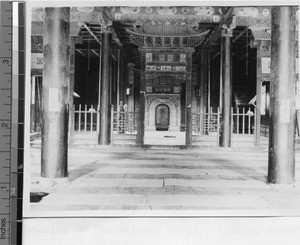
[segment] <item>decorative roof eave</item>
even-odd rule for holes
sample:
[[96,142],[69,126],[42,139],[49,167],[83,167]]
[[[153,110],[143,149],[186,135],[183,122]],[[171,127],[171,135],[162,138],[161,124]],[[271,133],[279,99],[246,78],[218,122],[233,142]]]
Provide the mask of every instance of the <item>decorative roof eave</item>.
[[[178,7],[162,7],[155,6],[151,7],[110,7],[110,16],[113,21],[118,21],[133,22],[138,25],[141,25],[149,23],[162,24],[170,22],[180,24],[196,25],[200,23],[212,23],[217,24],[222,22],[226,19],[225,14],[228,10],[229,7],[205,7],[207,6],[200,7],[196,6],[184,7],[176,6]],[[232,7],[234,16],[237,16],[237,26],[246,26],[267,27],[271,26],[271,6],[260,6],[252,7],[248,6],[240,7]]]
[[250,27],[252,34],[254,40],[271,40],[271,29],[269,28],[260,28]]
[[130,39],[132,43],[140,47],[146,48],[147,47],[166,48],[170,48],[183,47],[181,48],[194,47],[199,46],[203,41],[205,37],[205,35],[210,31],[208,30],[202,33],[196,35],[182,36],[163,36],[149,35],[137,33],[127,29],[126,31],[129,33]]
[[132,22],[133,22],[137,24],[138,25],[142,25],[150,23],[155,24],[160,24],[171,23],[178,24],[197,25],[200,23],[213,23],[217,24],[221,22],[222,20],[222,16],[218,15],[209,15],[197,16],[197,15],[186,17],[188,16],[182,15],[173,15],[175,16],[170,15],[166,16],[160,15],[155,15],[141,14],[137,15],[133,14],[124,14],[120,15],[116,14],[111,18],[115,21]]
[[[207,30],[201,33],[189,35],[184,35],[170,36],[172,35],[163,36],[163,37],[172,38],[176,37],[181,38],[189,38],[200,37],[204,36],[208,34],[210,30]],[[145,37],[162,37],[161,35],[152,35],[148,34],[140,33],[135,32],[128,29],[125,30],[131,35],[133,35]]]
[[[252,26],[248,28],[251,29],[252,35],[254,40],[267,40],[267,41],[271,40],[271,28],[269,27],[252,27]],[[298,39],[298,25],[296,25],[296,31],[295,35],[297,41]]]

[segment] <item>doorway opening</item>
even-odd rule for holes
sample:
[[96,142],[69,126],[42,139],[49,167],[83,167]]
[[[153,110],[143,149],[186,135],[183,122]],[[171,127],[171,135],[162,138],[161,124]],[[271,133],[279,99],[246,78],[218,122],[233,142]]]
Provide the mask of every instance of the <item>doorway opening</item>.
[[169,130],[170,118],[170,110],[168,106],[164,104],[159,104],[155,109],[155,123],[156,131],[167,131]]

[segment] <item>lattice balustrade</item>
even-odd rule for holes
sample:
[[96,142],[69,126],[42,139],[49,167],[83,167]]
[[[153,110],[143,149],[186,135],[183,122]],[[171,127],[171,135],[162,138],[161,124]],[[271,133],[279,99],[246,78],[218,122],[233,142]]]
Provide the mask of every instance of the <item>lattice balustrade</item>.
[[215,113],[212,108],[211,107],[208,113],[193,113],[192,116],[192,131],[193,135],[201,135],[214,134],[218,133],[219,129],[219,120],[220,114],[218,109]]
[[231,127],[232,133],[237,134],[241,134],[245,135],[246,134],[250,135],[255,133],[256,114],[256,110],[255,108],[253,112],[250,108],[241,107],[237,107],[235,108],[231,108],[231,113],[232,117],[231,122],[232,123]]
[[113,111],[113,117],[112,121],[113,121],[112,133],[115,134],[136,134],[137,132],[137,123],[138,113],[136,112],[127,112],[117,111]]
[[89,105],[91,106],[86,105],[82,106],[81,103],[78,107],[74,106],[74,117],[73,130],[79,132],[98,132],[99,130],[99,112],[98,114],[99,109],[98,106]]

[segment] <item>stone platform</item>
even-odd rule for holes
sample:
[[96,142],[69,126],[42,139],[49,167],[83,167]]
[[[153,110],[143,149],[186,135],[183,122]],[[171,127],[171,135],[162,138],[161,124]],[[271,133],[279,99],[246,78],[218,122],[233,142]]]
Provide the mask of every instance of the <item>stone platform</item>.
[[296,152],[296,184],[287,186],[277,185],[270,185],[266,183],[267,171],[267,151],[226,151],[221,149],[148,149],[101,147],[93,148],[74,147],[69,149],[69,181],[65,183],[45,185],[39,176],[40,166],[40,147],[31,147],[31,181],[30,192],[35,193],[48,193],[40,202],[30,204],[31,211],[69,211],[92,210],[185,210],[210,211],[225,214],[234,211],[250,214],[271,214],[275,215],[300,213],[300,154]]

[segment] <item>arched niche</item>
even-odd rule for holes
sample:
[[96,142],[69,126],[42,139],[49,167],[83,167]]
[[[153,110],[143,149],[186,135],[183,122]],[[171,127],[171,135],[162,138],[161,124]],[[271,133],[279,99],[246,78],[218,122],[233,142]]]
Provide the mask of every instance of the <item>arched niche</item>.
[[146,119],[145,130],[150,131],[155,131],[156,129],[155,121],[156,119],[156,114],[155,114],[157,106],[161,105],[165,105],[168,106],[169,110],[169,126],[168,130],[171,131],[180,131],[180,117],[179,98],[170,98],[166,97],[154,97],[150,99],[149,98],[149,102],[146,106]]
[[155,121],[156,131],[168,131],[170,124],[170,109],[168,105],[164,104],[160,104],[156,106],[155,111]]

